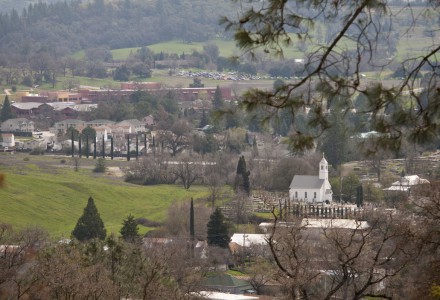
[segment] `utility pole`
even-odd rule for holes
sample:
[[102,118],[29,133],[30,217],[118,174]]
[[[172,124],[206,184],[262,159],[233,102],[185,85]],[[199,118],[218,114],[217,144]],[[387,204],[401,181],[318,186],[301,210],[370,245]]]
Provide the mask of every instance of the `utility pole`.
[[242,271],[244,271],[245,263],[245,240],[248,236],[247,234],[243,233],[243,238],[242,253]]

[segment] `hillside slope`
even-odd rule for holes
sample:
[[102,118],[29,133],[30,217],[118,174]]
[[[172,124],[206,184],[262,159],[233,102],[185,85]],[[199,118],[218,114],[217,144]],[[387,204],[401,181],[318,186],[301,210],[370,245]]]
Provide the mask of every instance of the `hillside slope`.
[[[88,197],[93,196],[108,233],[119,233],[123,219],[132,213],[137,219],[141,217],[156,221],[162,221],[165,217],[167,208],[175,202],[189,200],[192,196],[196,199],[207,195],[207,188],[195,186],[188,190],[176,185],[141,186],[124,183],[123,178],[119,178],[105,174],[101,175],[92,172],[93,160],[87,162],[83,158],[79,172],[75,172],[68,158],[42,156],[38,157],[31,156],[29,161],[22,160],[26,155],[8,155],[0,154],[0,171],[6,173],[6,187],[0,190],[0,223],[7,223],[19,228],[33,226],[44,227],[53,237],[69,237],[87,202]],[[68,160],[64,165],[60,163],[61,159]],[[118,162],[124,164],[127,162]]]

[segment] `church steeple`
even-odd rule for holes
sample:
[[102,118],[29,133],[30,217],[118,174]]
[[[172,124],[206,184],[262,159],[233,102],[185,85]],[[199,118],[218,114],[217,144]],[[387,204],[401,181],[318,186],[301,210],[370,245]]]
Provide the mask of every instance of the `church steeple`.
[[325,158],[323,152],[323,156],[322,159],[319,164],[319,179],[329,180],[328,179],[328,163]]

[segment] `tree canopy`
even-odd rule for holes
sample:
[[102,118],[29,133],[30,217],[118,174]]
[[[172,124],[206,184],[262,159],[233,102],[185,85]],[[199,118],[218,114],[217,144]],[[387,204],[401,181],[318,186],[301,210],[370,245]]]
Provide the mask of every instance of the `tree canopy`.
[[3,122],[9,119],[11,119],[15,117],[15,116],[11,108],[10,102],[8,97],[6,94],[0,113],[0,121]]
[[[374,71],[380,73],[392,62],[398,62],[399,57],[395,56],[397,42],[409,37],[411,30],[392,35],[394,26],[405,19],[413,29],[419,22],[419,17],[430,12],[438,16],[439,1],[427,1],[415,10],[409,2],[399,10],[392,9],[389,2],[364,0],[356,1],[273,0],[264,2],[256,1],[238,1],[241,7],[236,18],[223,17],[222,22],[226,29],[232,31],[239,47],[255,58],[262,52],[282,58],[285,50],[293,47],[295,42],[308,42],[311,46],[304,53],[303,66],[296,79],[279,87],[274,91],[251,89],[245,95],[242,104],[247,110],[254,110],[262,105],[279,109],[288,108],[293,117],[294,125],[297,116],[305,110],[309,111],[308,125],[320,130],[308,134],[300,131],[291,135],[292,145],[301,150],[315,148],[314,140],[333,125],[328,115],[328,110],[340,110],[346,114],[354,108],[352,100],[356,95],[361,94],[367,99],[365,108],[356,112],[360,114],[368,114],[371,129],[380,133],[376,142],[376,146],[397,151],[405,140],[420,143],[433,140],[438,134],[440,107],[438,55],[440,48],[438,41],[432,41],[423,52],[400,62],[406,72],[404,77],[392,85],[388,86],[377,80],[366,80],[363,72]],[[314,29],[320,23],[333,25],[327,28],[325,42],[320,42]],[[427,101],[422,102],[420,90],[428,92]],[[353,45],[347,47],[347,40]],[[439,23],[438,18],[432,21]]]
[[97,239],[104,240],[106,236],[106,230],[103,222],[100,216],[96,206],[93,198],[89,197],[87,205],[84,209],[83,215],[79,218],[75,227],[71,235],[80,241],[85,241],[93,239]]
[[136,240],[139,237],[138,232],[138,224],[133,215],[130,214],[127,218],[123,220],[123,225],[120,231],[122,238],[126,241],[132,242]]
[[230,242],[230,238],[228,234],[228,230],[227,225],[225,221],[224,216],[218,206],[211,215],[209,220],[207,224],[207,241],[209,245],[213,246],[217,246],[223,248],[228,248],[229,242]]

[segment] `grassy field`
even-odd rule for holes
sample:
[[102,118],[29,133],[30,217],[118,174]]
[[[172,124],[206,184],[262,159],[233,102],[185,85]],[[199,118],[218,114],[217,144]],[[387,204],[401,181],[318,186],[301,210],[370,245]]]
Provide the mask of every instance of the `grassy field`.
[[[142,217],[157,221],[163,221],[168,207],[177,201],[188,201],[192,196],[196,199],[207,195],[207,188],[199,186],[194,186],[189,190],[185,190],[182,186],[172,185],[141,186],[125,183],[121,177],[117,177],[110,174],[95,174],[91,170],[95,161],[82,159],[80,170],[75,173],[68,157],[14,155],[0,153],[0,172],[6,173],[6,186],[0,190],[0,223],[7,223],[19,228],[34,226],[44,227],[54,237],[69,237],[87,202],[88,197],[92,196],[103,220],[108,233],[118,233],[121,227],[122,220],[130,213],[137,218]],[[114,165],[127,165],[126,161],[107,163]],[[60,159],[65,159],[66,163],[62,164]],[[26,162],[25,157],[30,159]]]
[[[159,43],[146,46],[155,53],[159,53],[161,52],[169,54],[175,53],[180,55],[184,53],[186,54],[190,54],[194,51],[203,52],[203,46],[209,43],[212,43],[217,45],[219,49],[219,55],[225,57],[236,56],[240,56],[242,53],[240,49],[236,47],[235,41],[231,40],[216,39],[208,41],[188,43],[176,40]],[[114,60],[124,60],[128,58],[131,53],[135,54],[139,47],[132,48],[127,48],[110,50]],[[288,58],[302,58],[303,54],[297,47],[293,46],[291,47],[285,47],[284,57]],[[84,59],[85,51],[80,51],[71,56],[77,59]],[[295,40],[294,36],[291,37]]]
[[[231,40],[227,41],[227,40],[216,39],[208,42],[203,42],[185,43],[181,41],[176,41],[176,40],[154,44],[147,47],[155,53],[158,53],[162,52],[170,54],[174,53],[181,54],[191,54],[195,50],[199,52],[203,52],[203,46],[209,43],[216,44],[219,48],[219,55],[227,57],[233,55],[238,55],[240,50],[235,46],[235,42]],[[112,55],[115,60],[120,60],[127,59],[130,53],[136,53],[138,48],[128,48],[124,49],[120,49],[112,50]]]

